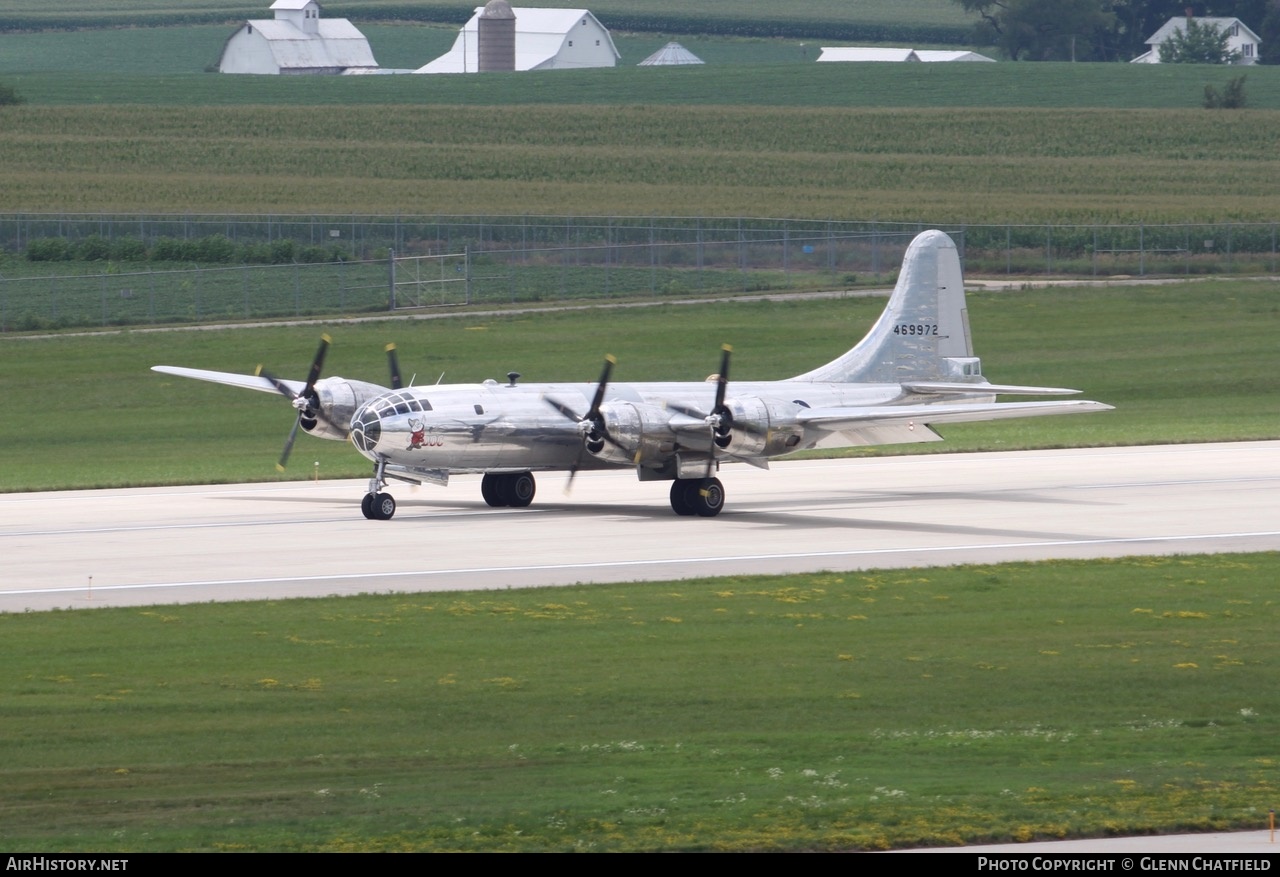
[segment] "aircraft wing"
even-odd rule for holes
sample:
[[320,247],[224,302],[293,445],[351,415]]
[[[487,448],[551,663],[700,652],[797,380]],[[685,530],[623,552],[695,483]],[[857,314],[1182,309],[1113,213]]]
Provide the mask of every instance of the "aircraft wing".
[[800,424],[818,434],[811,447],[831,447],[936,441],[942,438],[929,427],[936,424],[985,421],[1003,419],[1111,410],[1113,406],[1091,401],[1068,401],[927,405],[902,405],[806,409],[798,414]]
[[[162,366],[153,366],[152,371],[210,382],[251,389],[274,394],[280,393],[278,387],[265,377],[258,375],[246,375],[180,367]],[[289,388],[295,395],[300,394],[307,387],[304,382],[281,379],[280,383]]]

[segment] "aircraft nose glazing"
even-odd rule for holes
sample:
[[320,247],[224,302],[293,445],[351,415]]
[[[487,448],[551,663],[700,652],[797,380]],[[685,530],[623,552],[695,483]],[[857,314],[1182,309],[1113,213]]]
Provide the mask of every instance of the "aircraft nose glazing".
[[351,439],[357,448],[363,452],[372,453],[376,447],[382,435],[382,428],[381,419],[372,406],[364,406],[353,418],[351,430]]

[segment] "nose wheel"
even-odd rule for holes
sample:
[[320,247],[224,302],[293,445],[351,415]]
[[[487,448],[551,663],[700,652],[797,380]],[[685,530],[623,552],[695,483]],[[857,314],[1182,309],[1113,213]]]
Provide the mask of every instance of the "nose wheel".
[[379,457],[375,465],[374,473],[368,484],[367,491],[361,502],[361,509],[365,519],[376,520],[390,520],[394,515],[396,508],[396,503],[393,497],[388,493],[382,492],[386,485],[386,478],[385,471],[386,463],[385,458]]
[[396,509],[396,503],[393,497],[387,493],[378,493],[374,494],[366,494],[362,499],[361,508],[365,518],[373,520],[388,520],[392,518]]

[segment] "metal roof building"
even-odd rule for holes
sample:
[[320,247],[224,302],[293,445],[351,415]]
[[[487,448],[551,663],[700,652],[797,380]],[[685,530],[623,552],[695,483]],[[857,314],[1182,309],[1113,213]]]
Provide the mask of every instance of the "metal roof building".
[[321,6],[314,0],[276,0],[270,8],[276,14],[273,20],[247,20],[225,43],[219,65],[220,72],[259,74],[337,74],[352,71],[374,70],[378,66],[365,36],[346,19],[321,19]]
[[[615,66],[620,56],[607,29],[586,9],[550,9],[527,7],[511,7],[515,20],[515,70],[520,71]],[[479,19],[484,11],[484,7],[477,7],[473,16],[463,27],[450,51],[418,69],[418,73],[451,73],[476,72],[479,68]]]
[[639,63],[637,66],[662,66],[703,64],[703,61],[676,41],[672,41]]
[[927,63],[948,62],[995,62],[993,58],[971,51],[921,50],[891,47],[822,47],[818,62],[923,62]]

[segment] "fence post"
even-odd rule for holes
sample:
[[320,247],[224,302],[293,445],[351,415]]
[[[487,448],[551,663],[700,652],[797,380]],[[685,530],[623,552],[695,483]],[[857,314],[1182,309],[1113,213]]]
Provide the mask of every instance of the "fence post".
[[388,293],[389,311],[395,311],[397,306],[396,295],[396,266],[395,249],[393,248],[388,250]]
[[1145,276],[1145,246],[1144,223],[1140,222],[1138,227],[1139,237],[1139,272],[1140,276]]

